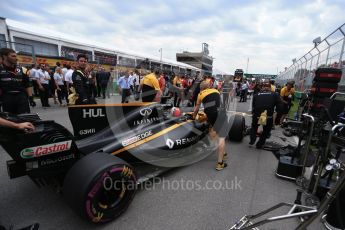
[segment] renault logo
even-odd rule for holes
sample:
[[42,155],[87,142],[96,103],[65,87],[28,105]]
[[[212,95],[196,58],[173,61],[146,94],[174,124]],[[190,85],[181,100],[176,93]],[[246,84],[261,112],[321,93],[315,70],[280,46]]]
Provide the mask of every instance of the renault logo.
[[170,148],[168,149],[172,149],[174,146],[174,141],[170,140],[172,139],[167,139],[166,141],[166,145]]
[[152,113],[152,109],[148,108],[145,108],[140,110],[140,114],[143,116],[148,116]]

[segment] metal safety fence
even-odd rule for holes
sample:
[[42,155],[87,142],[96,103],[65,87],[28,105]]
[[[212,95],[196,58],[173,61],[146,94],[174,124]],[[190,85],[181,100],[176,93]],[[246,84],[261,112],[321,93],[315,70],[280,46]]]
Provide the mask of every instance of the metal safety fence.
[[331,67],[343,69],[343,73],[341,81],[339,85],[338,91],[345,91],[345,57],[344,53],[345,41],[345,23],[334,31],[322,40],[315,39],[314,41],[315,47],[298,59],[294,59],[292,65],[279,74],[276,80],[278,84],[283,84],[292,79],[295,83],[295,87],[300,91],[303,91],[311,87],[314,74],[316,69],[320,67]]

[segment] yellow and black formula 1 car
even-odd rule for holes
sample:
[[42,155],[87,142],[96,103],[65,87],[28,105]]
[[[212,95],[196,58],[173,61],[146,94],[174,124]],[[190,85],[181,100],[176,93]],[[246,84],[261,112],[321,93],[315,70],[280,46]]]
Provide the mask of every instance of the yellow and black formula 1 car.
[[[13,116],[6,114],[2,114],[3,118],[17,122],[30,121],[35,125],[35,131],[31,133],[26,133],[4,128],[0,129],[0,143],[12,158],[7,164],[10,179],[27,175],[39,186],[53,183],[60,185],[61,191],[67,202],[71,207],[84,217],[94,222],[109,222],[124,212],[131,202],[135,194],[137,184],[162,172],[175,167],[183,166],[197,162],[212,153],[215,147],[208,134],[209,126],[203,113],[200,113],[197,119],[193,120],[190,115],[172,116],[171,106],[157,103],[130,103],[126,104],[90,105],[69,106],[68,111],[74,134],[56,122],[41,120],[38,115],[28,114]],[[244,127],[244,125],[234,124],[233,127]],[[243,130],[238,130],[239,135],[243,135]],[[244,122],[244,119],[236,119],[240,122]]]

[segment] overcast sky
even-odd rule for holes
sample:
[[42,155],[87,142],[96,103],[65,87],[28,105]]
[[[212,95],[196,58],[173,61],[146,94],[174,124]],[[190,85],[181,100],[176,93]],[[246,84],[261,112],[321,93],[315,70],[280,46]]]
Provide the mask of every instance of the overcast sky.
[[248,72],[274,74],[291,65],[293,58],[299,58],[313,47],[312,40],[318,36],[325,37],[345,22],[345,0],[297,0],[278,1],[242,0],[153,0],[137,1],[131,0],[121,1],[101,0],[87,1],[83,0],[65,1],[37,0],[33,1],[23,0],[8,1],[0,0],[0,16],[44,28],[58,31],[87,39],[91,42],[97,41],[111,45],[115,48],[136,51],[160,57],[159,49],[163,48],[163,57],[176,60],[176,53],[185,50],[192,52],[200,52],[203,42],[209,43],[210,56],[214,57],[214,70],[232,74],[237,67],[246,70],[248,57],[249,59]]

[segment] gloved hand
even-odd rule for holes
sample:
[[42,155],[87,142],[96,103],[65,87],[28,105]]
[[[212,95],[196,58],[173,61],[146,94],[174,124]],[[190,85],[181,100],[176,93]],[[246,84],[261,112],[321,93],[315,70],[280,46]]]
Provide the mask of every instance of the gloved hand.
[[33,100],[33,96],[30,96],[29,98],[29,102],[30,106],[35,107],[36,105],[35,101]]

